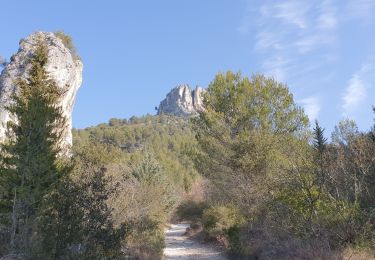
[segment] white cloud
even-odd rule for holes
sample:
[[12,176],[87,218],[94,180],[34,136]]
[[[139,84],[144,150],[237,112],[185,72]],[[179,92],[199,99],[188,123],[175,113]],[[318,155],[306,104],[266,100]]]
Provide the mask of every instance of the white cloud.
[[316,97],[310,97],[308,98],[302,99],[300,102],[303,107],[305,112],[308,116],[310,121],[313,121],[318,118],[318,117],[320,110],[320,100]]
[[267,31],[262,31],[258,33],[255,35],[256,41],[255,48],[258,50],[263,50],[271,48],[276,49],[281,49],[283,48],[279,38],[278,35]]
[[367,79],[368,75],[367,75],[370,71],[371,66],[368,64],[364,64],[360,70],[351,77],[342,97],[343,104],[342,107],[344,111],[344,115],[346,116],[351,113],[363,102],[366,97],[367,89],[367,83],[368,85]]
[[322,29],[332,29],[336,28],[337,22],[337,21],[336,17],[332,14],[323,14],[319,16],[318,21],[318,27]]
[[338,23],[337,11],[333,3],[329,0],[324,0],[319,7],[320,13],[318,16],[317,21],[317,27],[323,30],[331,30],[335,29]]
[[262,65],[265,71],[265,75],[273,76],[276,80],[281,81],[285,81],[286,79],[286,72],[289,66],[290,60],[286,59],[284,56],[280,55],[276,56],[274,56],[270,58],[265,60]]
[[[261,59],[261,72],[273,76],[280,81],[286,81],[293,87],[316,88],[323,91],[324,85],[328,84],[332,85],[331,94],[336,90],[333,78],[346,73],[346,66],[343,67],[338,63],[350,58],[351,52],[346,53],[346,47],[353,48],[366,45],[356,44],[366,39],[346,39],[357,25],[373,25],[375,21],[375,0],[285,0],[281,1],[267,0],[260,1],[260,7],[251,0],[246,1],[251,8],[247,8],[246,17],[243,21],[246,25],[248,36],[254,36],[254,51],[256,56]],[[353,116],[353,112],[362,113],[360,107],[371,105],[375,91],[375,57],[369,58],[363,67],[359,66],[357,71],[348,77],[348,81],[339,92],[339,104],[333,104],[347,116]],[[307,94],[307,98],[300,101],[309,117],[312,121],[318,116],[321,107],[319,98],[311,97]],[[368,56],[375,54],[374,50],[367,50]],[[298,89],[299,96],[304,93],[304,89]],[[353,27],[345,28],[349,23]]]
[[282,20],[286,22],[294,25],[301,29],[303,29],[307,27],[306,15],[304,14],[308,11],[309,7],[308,2],[301,1],[297,1],[293,0],[294,1],[286,1],[282,3],[274,5],[272,9],[273,9],[274,17]]
[[298,49],[299,52],[303,54],[307,53],[315,49],[319,46],[323,45],[327,45],[334,42],[335,40],[334,36],[323,34],[325,33],[320,32],[315,34],[304,37],[303,37],[294,43],[294,44]]
[[327,60],[325,56],[333,54],[327,48],[317,56],[314,61],[304,58],[309,53],[321,49],[334,46],[336,41],[336,30],[338,23],[337,11],[331,0],[325,0],[320,3],[307,0],[287,0],[282,2],[266,1],[262,1],[262,6],[255,6],[252,1],[247,1],[246,14],[239,30],[242,34],[251,30],[254,31],[255,39],[254,50],[263,56],[264,61],[262,63],[263,73],[274,75],[277,79],[282,80],[296,76],[299,72],[305,68],[319,68],[315,63],[317,62],[321,64],[321,60]]

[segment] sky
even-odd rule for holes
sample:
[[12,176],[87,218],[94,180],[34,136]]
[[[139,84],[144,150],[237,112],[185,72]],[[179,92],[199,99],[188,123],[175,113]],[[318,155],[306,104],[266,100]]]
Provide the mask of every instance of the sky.
[[0,0],[0,55],[9,60],[10,56],[17,51],[19,40],[36,31],[63,31],[72,36],[84,65],[83,83],[78,93],[73,115],[73,127],[82,128],[106,122],[111,118],[128,118],[134,115],[155,114],[155,108],[171,89],[177,85],[186,83],[193,87],[198,86],[207,87],[217,73],[232,70],[250,76],[255,73],[262,73],[288,85],[297,103],[304,108],[311,121],[317,119],[328,132],[343,118],[354,119],[361,130],[368,130],[374,122],[371,108],[375,103],[375,6],[375,0],[204,0],[158,0],[105,0],[67,0],[61,1],[39,0]]

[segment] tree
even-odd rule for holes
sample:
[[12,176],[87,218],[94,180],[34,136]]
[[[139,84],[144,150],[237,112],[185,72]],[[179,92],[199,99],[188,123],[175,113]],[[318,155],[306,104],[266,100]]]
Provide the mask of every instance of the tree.
[[45,199],[38,222],[38,229],[41,234],[33,256],[39,259],[114,259],[120,258],[121,252],[121,242],[124,237],[126,232],[124,223],[121,223],[115,228],[112,214],[113,210],[108,204],[109,198],[113,196],[116,190],[117,185],[109,185],[113,183],[107,175],[107,169],[96,162],[91,162],[85,159],[75,159],[75,165],[71,175],[66,175],[62,177]]
[[[370,137],[375,144],[375,120],[374,118],[374,123],[369,134],[370,136]],[[372,109],[375,115],[375,105]]]
[[327,139],[324,135],[324,131],[325,129],[320,126],[317,120],[315,122],[315,128],[313,129],[314,133],[313,142],[313,146],[316,152],[316,163],[318,166],[317,182],[319,187],[320,192],[321,191],[323,184],[324,186],[325,180],[325,154],[327,146]]
[[318,153],[323,153],[326,148],[327,143],[327,139],[328,138],[324,137],[324,131],[325,129],[320,126],[317,120],[315,122],[314,135],[314,141],[313,139],[314,148],[320,152]]
[[273,186],[269,178],[276,175],[281,169],[286,167],[287,153],[297,142],[309,120],[301,108],[294,103],[293,98],[286,86],[262,75],[254,75],[251,79],[228,71],[226,74],[218,74],[210,85],[204,97],[204,104],[205,110],[197,118],[193,119],[193,124],[196,131],[196,136],[202,152],[196,156],[196,164],[200,171],[212,181],[212,191],[216,191],[213,200],[226,202],[230,201],[235,203],[249,213],[254,206],[269,198],[268,187]]
[[353,141],[354,139],[359,133],[358,127],[355,121],[347,118],[342,120],[341,120],[338,125],[334,127],[334,130],[332,134],[332,141],[337,145],[346,145]]
[[35,227],[41,204],[45,195],[49,193],[53,185],[69,168],[61,163],[63,155],[60,145],[66,124],[66,120],[63,115],[62,110],[57,104],[63,93],[53,80],[49,77],[45,67],[48,61],[48,49],[41,41],[30,61],[31,66],[26,79],[19,79],[15,82],[17,89],[12,96],[12,103],[6,108],[16,120],[8,122],[8,139],[1,147],[2,155],[0,173],[1,195],[0,199],[3,206],[2,210],[6,217],[5,222],[11,227],[9,231],[10,251],[15,252],[27,253],[31,247],[31,239],[36,233]]

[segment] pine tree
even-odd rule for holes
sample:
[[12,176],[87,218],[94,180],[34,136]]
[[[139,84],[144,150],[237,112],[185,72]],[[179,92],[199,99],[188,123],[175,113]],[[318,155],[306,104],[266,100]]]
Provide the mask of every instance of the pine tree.
[[39,208],[44,197],[67,168],[59,162],[63,153],[60,147],[67,120],[63,117],[62,108],[57,105],[63,92],[49,76],[45,68],[48,61],[48,49],[41,41],[30,60],[31,66],[26,79],[18,79],[15,83],[17,88],[12,97],[12,103],[6,108],[16,120],[7,123],[8,140],[1,147],[0,187],[1,191],[0,200],[8,229],[10,243],[9,248],[11,252],[27,253],[31,246],[31,239],[36,233],[36,220]]
[[314,133],[314,141],[313,139],[314,148],[320,152],[318,153],[323,153],[326,147],[327,142],[327,138],[324,137],[324,131],[325,129],[320,126],[317,120],[315,122],[315,128],[313,129]]
[[314,133],[313,142],[313,146],[316,151],[316,163],[318,167],[317,179],[317,183],[319,187],[319,191],[321,191],[325,182],[325,174],[324,155],[326,150],[327,144],[327,138],[324,137],[324,131],[325,129],[320,126],[317,120],[315,122],[315,128],[313,129]]

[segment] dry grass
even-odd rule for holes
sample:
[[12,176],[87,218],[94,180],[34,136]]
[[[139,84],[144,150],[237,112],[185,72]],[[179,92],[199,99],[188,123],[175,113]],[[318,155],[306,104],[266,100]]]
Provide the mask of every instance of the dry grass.
[[375,254],[373,251],[373,253],[363,250],[359,250],[351,248],[346,248],[341,254],[341,259],[346,260],[368,260],[375,259]]

